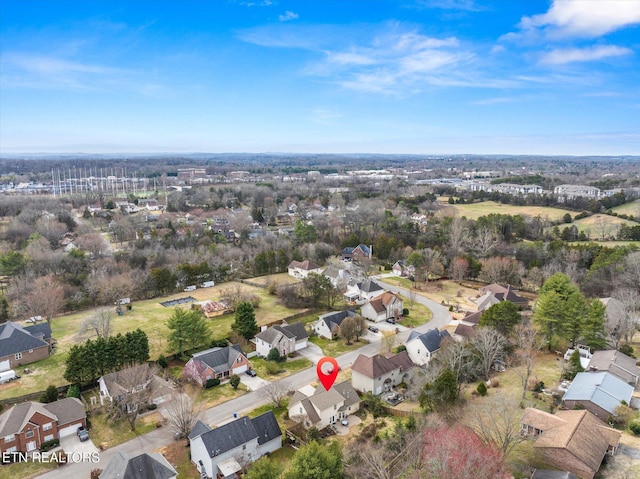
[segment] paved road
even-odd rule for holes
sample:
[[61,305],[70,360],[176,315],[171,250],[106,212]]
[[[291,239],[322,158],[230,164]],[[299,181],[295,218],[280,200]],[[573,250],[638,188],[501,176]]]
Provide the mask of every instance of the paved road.
[[[151,452],[172,442],[172,432],[168,427],[164,427],[104,451],[100,452],[100,460],[99,464],[85,463],[69,464],[39,476],[46,479],[88,478],[92,469],[101,468],[103,470],[118,450],[133,455],[138,455],[144,452]],[[203,422],[213,425],[219,425],[231,421],[235,412],[239,416],[271,401],[259,391],[254,391],[209,409],[203,413],[202,418]],[[448,309],[427,298],[417,295],[416,301],[428,307],[433,313],[432,320],[414,329],[419,332],[425,332],[430,329],[443,327],[449,323],[451,318]],[[336,358],[340,367],[344,369],[350,367],[359,354],[370,356],[380,352],[381,344],[379,340],[365,345],[358,349],[344,354]],[[311,367],[281,380],[286,382],[290,390],[294,390],[317,380],[315,367]],[[381,285],[389,290],[408,296],[408,290],[379,281]],[[401,344],[409,335],[410,330],[406,329],[398,334],[397,344]]]

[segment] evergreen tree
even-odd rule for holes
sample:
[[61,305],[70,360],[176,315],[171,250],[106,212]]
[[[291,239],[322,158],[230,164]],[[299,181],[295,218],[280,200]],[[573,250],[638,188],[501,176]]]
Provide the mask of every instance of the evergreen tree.
[[235,318],[235,322],[233,326],[234,330],[247,339],[251,339],[259,330],[255,317],[254,306],[249,302],[241,302],[236,306]]
[[252,464],[246,474],[246,479],[279,479],[282,469],[281,463],[268,457],[265,456]]
[[211,334],[208,323],[199,311],[193,310],[188,311],[181,308],[175,308],[174,312],[167,322],[167,325],[170,330],[168,341],[169,348],[175,353],[180,354],[184,352],[209,343],[211,339]]
[[424,387],[419,397],[419,402],[422,409],[426,412],[433,411],[441,407],[451,406],[456,403],[458,396],[458,386],[455,373],[449,368],[443,370],[437,378],[431,383],[427,383]]
[[321,445],[316,441],[312,441],[298,450],[291,461],[288,469],[284,475],[284,479],[335,479],[342,478],[344,474],[344,467],[342,455],[342,451],[339,444],[335,441],[330,443],[328,447],[325,444]]
[[52,384],[46,388],[46,389],[44,393],[40,396],[39,401],[43,403],[50,403],[56,401],[58,398],[58,391],[56,386]]
[[564,337],[571,342],[571,346],[574,347],[581,336],[583,331],[583,326],[587,312],[587,308],[584,296],[578,291],[577,291],[570,294],[565,303],[565,316],[563,324]]
[[568,379],[573,379],[578,372],[583,372],[584,370],[580,361],[580,353],[577,348],[571,355],[568,363],[568,367],[566,371],[564,376]]
[[604,349],[606,346],[606,333],[604,328],[606,311],[604,303],[598,299],[594,299],[589,303],[585,319],[583,323],[582,334],[582,342],[586,345],[593,349]]
[[509,336],[513,331],[513,329],[522,319],[517,306],[510,301],[501,301],[501,302],[493,305],[484,311],[481,316],[479,323],[479,326],[490,326],[496,329],[505,336]]
[[233,389],[237,389],[241,381],[240,377],[236,374],[235,374],[230,377],[229,382]]
[[551,350],[551,344],[555,336],[560,334],[564,315],[564,305],[561,297],[554,291],[550,291],[539,296],[534,309],[534,319],[540,326],[547,342],[549,350]]

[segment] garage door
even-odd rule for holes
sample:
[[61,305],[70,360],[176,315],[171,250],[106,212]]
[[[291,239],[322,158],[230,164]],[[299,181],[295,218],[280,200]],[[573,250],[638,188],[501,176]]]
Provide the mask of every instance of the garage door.
[[0,361],[0,372],[5,371],[11,369],[9,360],[3,360],[5,361]]
[[247,371],[248,368],[246,364],[244,365],[243,365],[233,369],[234,374],[239,374]]
[[75,434],[76,434],[78,427],[82,425],[82,422],[79,422],[72,425],[59,429],[58,433],[60,438]]

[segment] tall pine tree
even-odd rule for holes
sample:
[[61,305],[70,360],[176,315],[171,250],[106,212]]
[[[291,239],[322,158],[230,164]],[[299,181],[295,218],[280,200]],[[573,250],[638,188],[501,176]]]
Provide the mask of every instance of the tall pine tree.
[[253,305],[249,302],[241,302],[236,306],[235,318],[235,322],[233,326],[234,330],[247,339],[251,339],[259,330],[255,317],[255,313]]

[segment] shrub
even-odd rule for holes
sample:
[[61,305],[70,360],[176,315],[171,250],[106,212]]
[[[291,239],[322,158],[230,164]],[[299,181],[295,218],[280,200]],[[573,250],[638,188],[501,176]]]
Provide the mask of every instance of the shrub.
[[640,420],[634,420],[629,424],[629,428],[634,435],[639,436],[640,436]]
[[220,384],[220,380],[216,378],[211,378],[213,379],[207,379],[205,386],[206,389],[216,386]]
[[66,397],[69,397],[80,398],[80,390],[79,386],[74,384],[74,385],[69,386],[66,393]]
[[272,348],[269,352],[267,356],[267,360],[277,362],[281,360],[281,356],[279,350],[276,348]]
[[267,361],[265,364],[268,373],[272,375],[276,374],[280,371],[280,367],[278,363],[271,361]]
[[40,395],[39,401],[43,403],[50,403],[56,401],[58,398],[58,390],[56,386],[52,384],[47,387],[47,388],[41,396]]
[[403,316],[408,317],[409,315],[409,309],[407,308],[403,308],[402,313]]
[[239,376],[237,374],[233,374],[235,375],[232,375],[229,382],[233,389],[237,389],[241,381]]
[[630,344],[626,343],[627,344],[621,344],[618,349],[620,352],[630,357],[635,358],[634,349]]
[[487,388],[484,382],[480,382],[477,387],[477,389],[476,389],[479,394],[484,397],[487,393]]
[[53,440],[43,442],[40,447],[40,451],[45,452],[58,446],[60,441],[58,440],[60,439],[51,439]]
[[157,361],[157,363],[160,367],[164,369],[168,367],[169,364],[168,361],[164,355],[160,355]]

